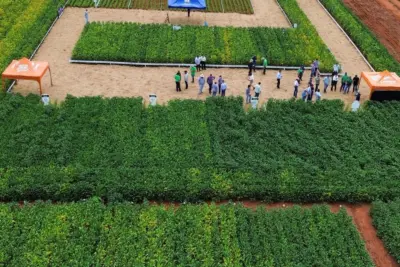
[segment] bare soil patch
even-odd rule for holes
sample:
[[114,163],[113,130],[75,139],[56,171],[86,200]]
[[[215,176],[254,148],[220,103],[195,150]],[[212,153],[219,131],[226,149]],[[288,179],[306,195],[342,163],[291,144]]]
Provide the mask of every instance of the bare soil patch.
[[393,56],[400,62],[400,1],[396,0],[344,0],[344,2],[361,20],[370,30],[374,32],[377,37]]

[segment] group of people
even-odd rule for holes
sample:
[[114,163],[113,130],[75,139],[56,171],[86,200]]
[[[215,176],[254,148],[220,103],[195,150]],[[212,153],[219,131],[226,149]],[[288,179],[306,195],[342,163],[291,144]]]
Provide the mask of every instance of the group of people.
[[221,75],[220,74],[217,80],[216,77],[211,74],[205,79],[204,75],[202,74],[201,74],[198,80],[199,88],[199,94],[203,94],[203,89],[206,83],[207,83],[210,95],[215,96],[219,95],[223,97],[226,95],[227,85],[225,81]]
[[[316,58],[311,65],[311,75],[308,84],[307,88],[303,90],[301,96],[304,101],[312,101],[314,95],[316,96],[316,100],[319,101],[321,98],[321,93],[319,87],[321,80],[321,75],[319,71],[319,62]],[[341,81],[340,92],[347,94],[349,93],[352,85],[353,85],[353,91],[356,95],[356,98],[360,99],[360,94],[358,90],[360,79],[356,74],[352,79],[349,75],[348,77],[347,72],[342,76]],[[339,73],[341,69],[340,65],[337,63],[333,65],[333,70],[331,75],[332,79],[330,80],[329,76],[326,76],[322,79],[324,87],[323,91],[326,93],[330,83],[331,85],[330,91],[337,91],[337,85],[339,78]],[[294,89],[293,96],[297,99],[298,89],[300,84],[302,80],[305,69],[304,64],[297,70],[297,77],[294,82]]]
[[[182,75],[180,71],[178,70],[174,77],[176,86],[176,90],[177,92],[181,92],[181,87]],[[185,89],[188,89],[189,83],[189,74],[187,70],[184,70],[183,77],[183,78],[185,85]],[[192,83],[194,83],[194,80],[196,72],[196,68],[193,64],[190,68],[191,80]]]
[[[306,87],[301,94],[302,101],[312,101],[315,95],[315,100],[317,101],[321,100],[322,95],[320,85],[323,84],[323,92],[326,93],[330,84],[330,91],[336,91],[339,78],[339,73],[341,70],[340,64],[334,64],[332,74],[322,77],[319,68],[319,60],[315,59],[311,65],[311,74]],[[203,90],[206,85],[208,85],[208,90],[210,95],[215,96],[226,96],[227,84],[220,74],[218,78],[210,74],[207,78],[202,73],[197,80],[199,90],[198,95],[203,94]],[[257,57],[253,55],[248,64],[248,84],[245,90],[245,96],[246,104],[251,103],[251,98],[254,91],[254,97],[259,97],[261,93],[261,82],[255,83],[254,74],[256,70]],[[356,74],[352,79],[346,72],[341,78],[340,92],[347,94],[351,91],[351,87],[356,96],[358,100],[360,97],[358,90],[360,79]],[[195,76],[197,71],[206,70],[206,56],[196,56],[194,62],[195,64],[190,67],[191,82],[195,83]],[[175,75],[176,89],[177,93],[181,91],[181,82],[183,78],[185,85],[185,89],[188,89],[189,79],[189,71],[185,70],[182,79],[182,75],[179,70]],[[293,84],[294,88],[293,97],[297,99],[300,85],[303,80],[303,76],[305,71],[305,67],[303,64],[297,71],[297,76]],[[278,70],[276,77],[276,88],[280,89],[281,81],[283,77],[281,70]],[[268,62],[266,58],[262,58],[263,74],[265,75]]]

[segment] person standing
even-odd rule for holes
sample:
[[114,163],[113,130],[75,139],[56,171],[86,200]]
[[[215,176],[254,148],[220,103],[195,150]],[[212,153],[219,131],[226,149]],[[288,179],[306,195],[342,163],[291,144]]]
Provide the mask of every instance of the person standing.
[[352,80],[351,76],[348,76],[348,78],[346,82],[346,87],[345,94],[348,94],[350,90],[351,86],[353,82],[353,78]]
[[301,96],[303,101],[305,101],[306,102],[308,98],[308,93],[307,89],[304,89]]
[[265,75],[266,74],[266,70],[267,68],[268,62],[266,58],[262,58],[263,68],[263,74]]
[[336,92],[338,79],[338,75],[336,73],[334,76],[333,74],[331,85],[331,91],[333,91],[333,87],[335,88],[335,92]]
[[316,72],[316,68],[314,64],[311,64],[311,78],[313,78],[315,76]]
[[340,69],[340,65],[337,63],[333,65],[333,69],[332,76],[336,74],[339,74]]
[[212,96],[216,96],[218,91],[218,85],[216,80],[212,86]]
[[246,89],[245,93],[246,99],[246,104],[249,104],[251,101],[251,89],[250,91],[251,86],[250,83]]
[[324,93],[328,92],[327,91],[327,89],[329,85],[329,81],[330,81],[328,76],[325,76],[324,80],[323,78],[324,86]]
[[317,74],[316,78],[315,79],[315,90],[318,90],[319,89],[320,79],[320,74]]
[[181,81],[181,76],[179,71],[178,71],[175,76],[176,90],[177,92],[181,91],[180,83]]
[[250,85],[252,85],[254,81],[254,76],[250,70],[249,74],[248,79],[250,83]]
[[255,92],[255,97],[259,97],[259,96],[261,92],[261,82],[257,83],[259,84],[256,84],[254,88]]
[[319,62],[318,58],[316,58],[313,63],[313,64],[317,70],[318,68],[319,70]]
[[88,24],[89,22],[89,17],[88,10],[86,9],[84,14],[85,20],[85,24]]
[[201,68],[202,70],[206,70],[206,57],[205,56],[201,56],[200,59]]
[[316,93],[316,101],[320,101],[321,99],[321,94],[319,89],[317,89],[315,95]]
[[200,58],[199,56],[196,56],[195,59],[196,70],[199,71],[201,70],[200,61],[201,63]]
[[248,67],[249,73],[251,73],[253,68],[253,62],[251,58],[248,63]]
[[218,79],[218,94],[221,94],[221,86],[223,82],[222,76],[220,75]]
[[344,88],[346,84],[348,78],[347,73],[347,72],[342,76],[341,80],[341,84],[339,93],[340,92],[344,89]]
[[301,66],[297,71],[299,82],[300,85],[300,81],[302,80],[304,70],[303,70]]
[[207,78],[207,82],[209,86],[209,94],[211,94],[212,86],[215,79],[215,77],[210,74],[211,75]]
[[185,69],[184,74],[184,79],[185,85],[185,89],[188,89],[188,83],[189,75],[187,71]]
[[192,65],[190,69],[191,73],[192,81],[193,84],[194,82],[194,80],[196,72],[197,67],[194,65]]
[[201,74],[198,80],[199,88],[199,94],[202,94],[203,92],[203,90],[205,83],[206,82],[203,74]]
[[223,79],[221,86],[221,96],[224,97],[226,93],[227,85]]
[[294,92],[293,96],[296,98],[297,98],[299,83],[299,78],[296,78],[294,82]]
[[257,58],[255,54],[252,58],[252,62],[253,72],[257,71],[256,70],[256,64]]
[[282,77],[281,70],[279,70],[276,77],[277,79],[277,88],[279,89],[280,88],[280,84]]
[[355,77],[353,79],[353,93],[356,92],[358,92],[359,81],[361,80],[359,78],[356,74]]

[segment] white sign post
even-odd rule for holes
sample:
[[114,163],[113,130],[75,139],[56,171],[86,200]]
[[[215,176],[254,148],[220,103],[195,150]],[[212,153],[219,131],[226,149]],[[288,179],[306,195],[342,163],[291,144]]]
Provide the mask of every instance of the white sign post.
[[50,101],[49,95],[47,94],[43,94],[41,95],[42,99],[41,97],[43,103],[45,106],[49,105]]
[[156,94],[150,94],[149,97],[149,101],[151,106],[156,106],[157,98]]
[[258,100],[259,102],[258,97],[251,97],[251,104],[253,109],[257,109],[258,102]]

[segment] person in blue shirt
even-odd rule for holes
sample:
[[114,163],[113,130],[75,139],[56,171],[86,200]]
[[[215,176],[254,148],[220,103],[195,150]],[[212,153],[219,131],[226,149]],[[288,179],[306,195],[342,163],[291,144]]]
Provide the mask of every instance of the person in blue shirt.
[[246,99],[246,104],[249,104],[251,101],[251,89],[250,91],[251,86],[250,83],[246,89],[245,93]]

